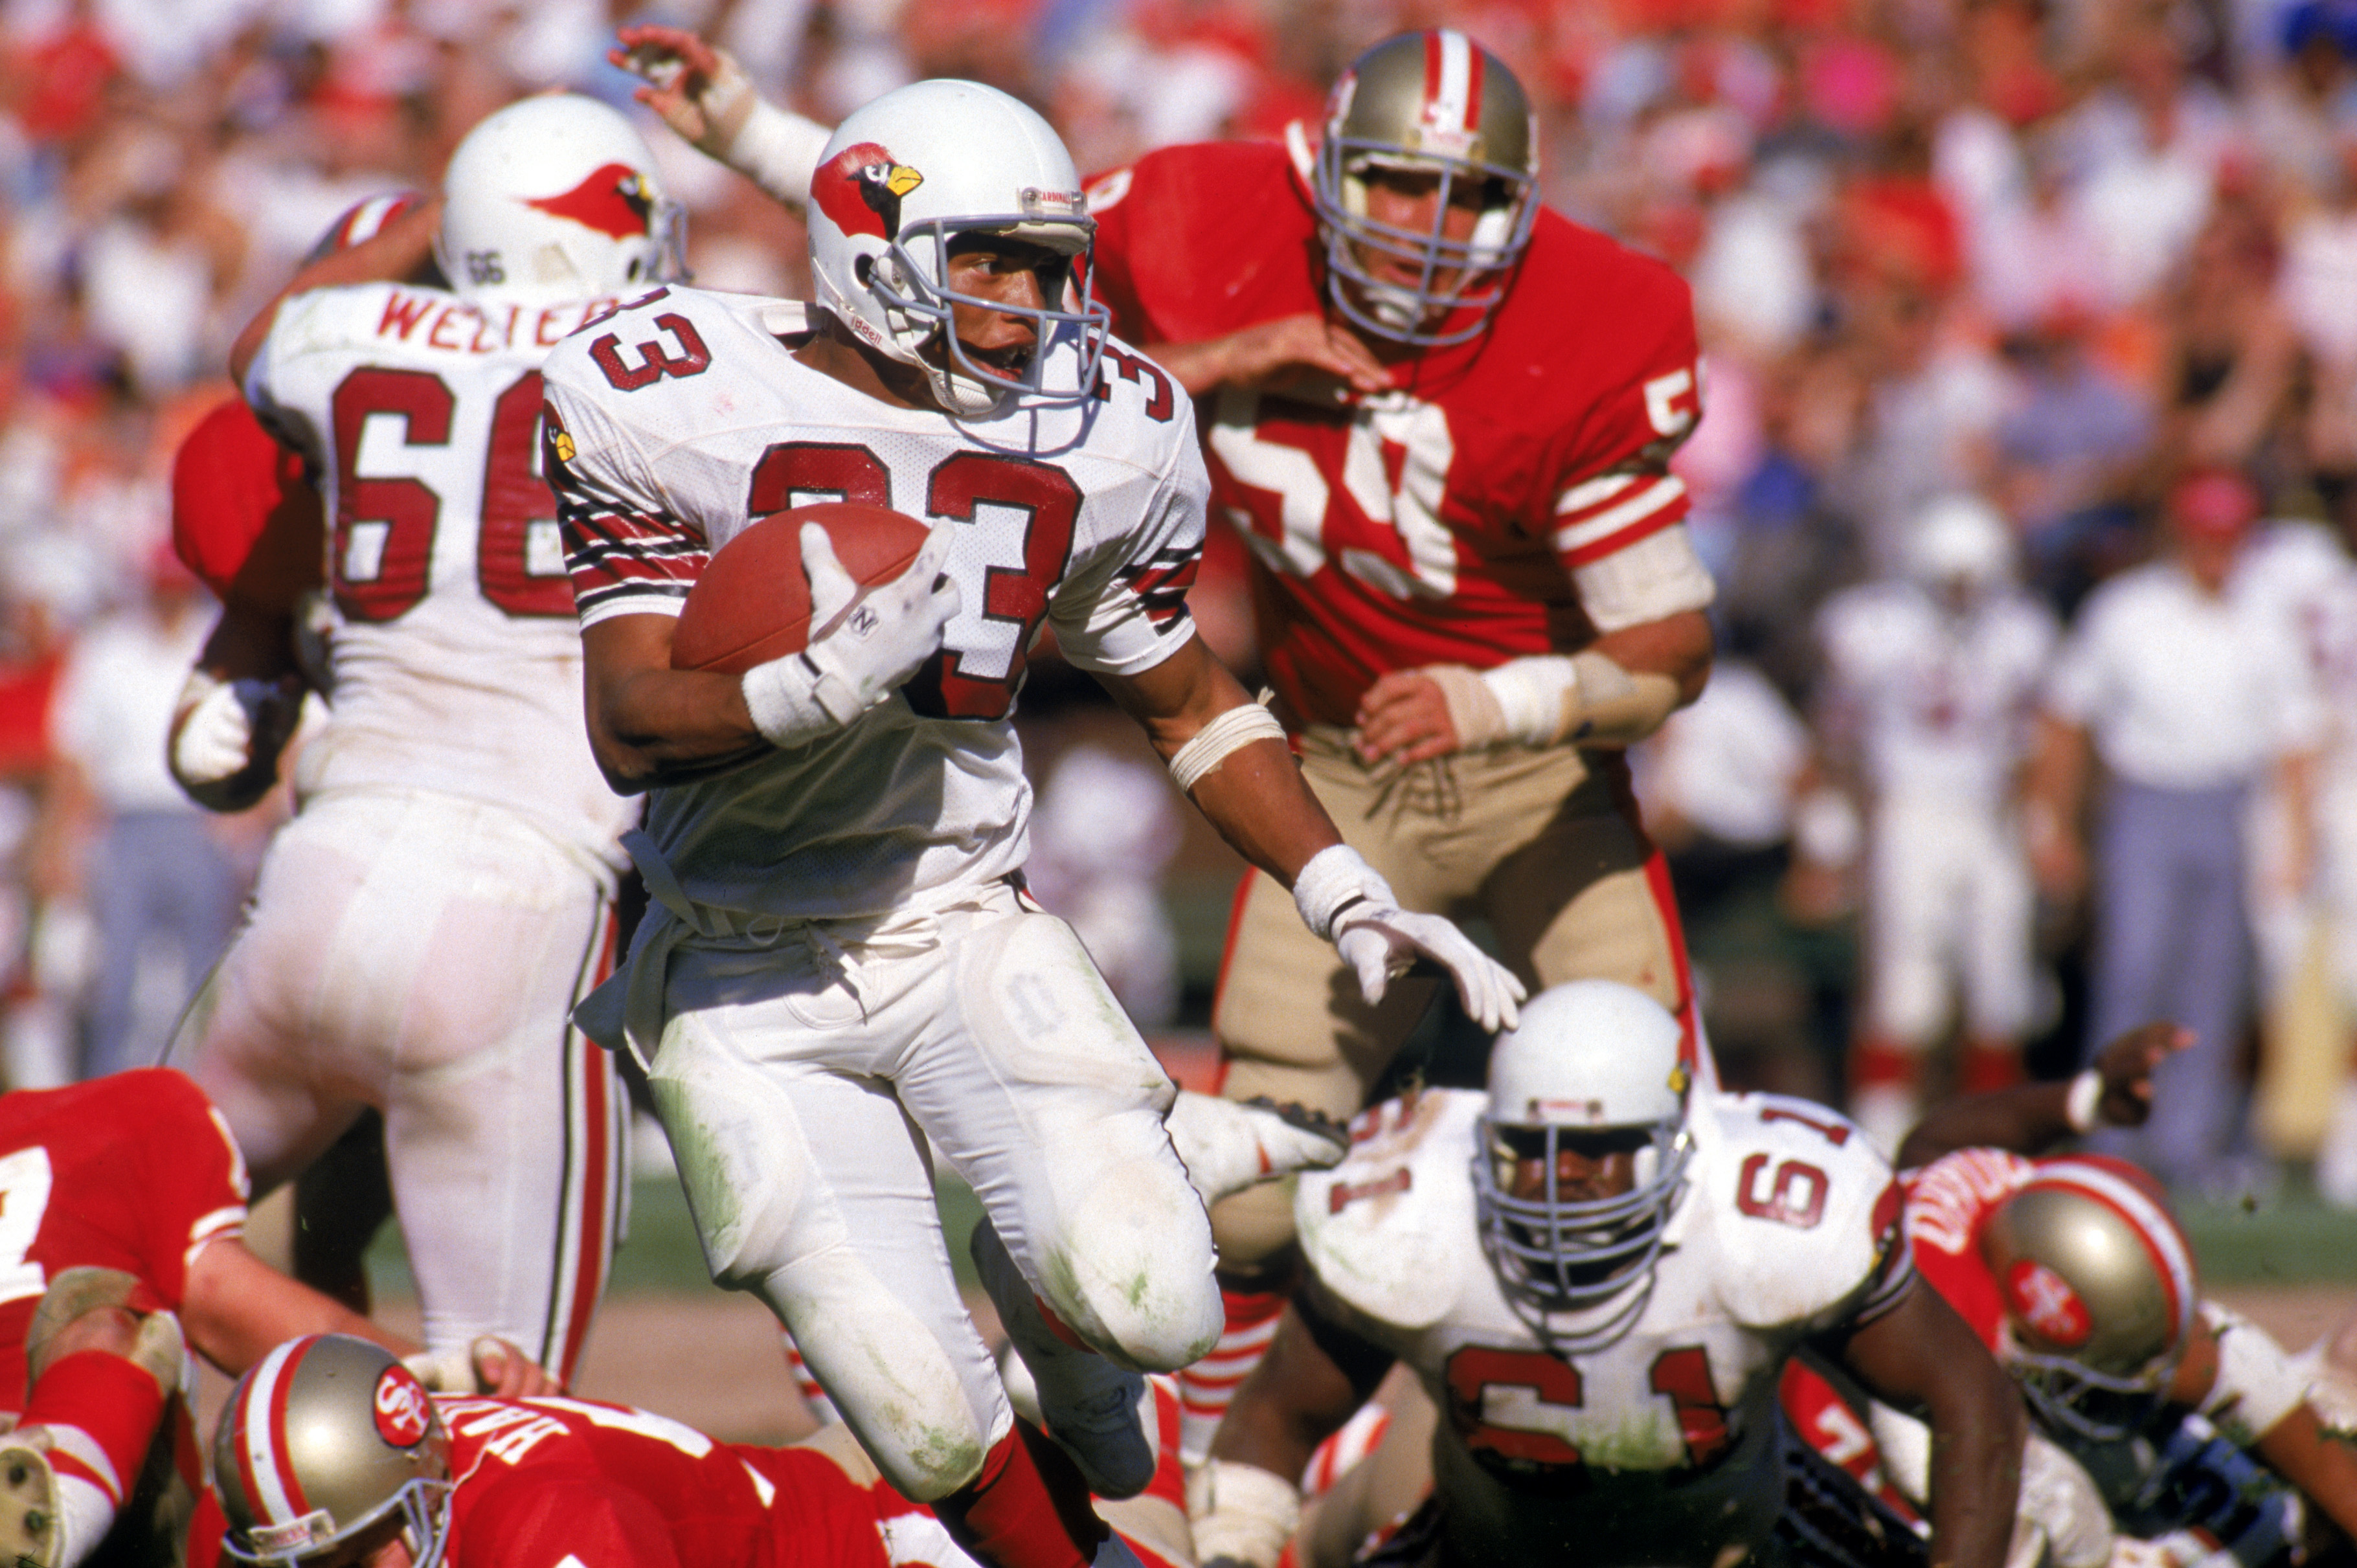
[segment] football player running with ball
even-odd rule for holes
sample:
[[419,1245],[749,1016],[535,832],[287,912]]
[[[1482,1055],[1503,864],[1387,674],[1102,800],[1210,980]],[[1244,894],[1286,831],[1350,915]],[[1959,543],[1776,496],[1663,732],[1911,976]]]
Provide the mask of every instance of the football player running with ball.
[[[656,901],[622,972],[576,1015],[645,1063],[716,1281],[758,1294],[777,1314],[888,1482],[935,1509],[967,1551],[1006,1568],[1067,1568],[1128,1556],[1078,1505],[1085,1489],[1124,1497],[1151,1479],[1136,1371],[1193,1361],[1222,1332],[1209,1225],[1163,1125],[1175,1091],[1066,927],[1023,897],[1028,793],[1010,717],[1030,647],[1045,629],[1139,722],[1183,789],[1243,855],[1293,891],[1305,926],[1337,944],[1371,997],[1419,954],[1439,961],[1475,1017],[1510,1019],[1521,987],[1443,918],[1407,913],[1304,788],[1277,723],[1203,649],[1183,603],[1201,544],[1206,487],[1188,400],[1107,332],[1084,285],[1092,229],[1068,153],[1043,119],[996,91],[936,81],[890,92],[851,116],[824,146],[808,215],[817,307],[663,289],[566,341],[545,363],[550,458],[583,631],[591,744],[617,788],[651,790],[647,831],[628,840]],[[823,528],[802,531],[818,639],[740,677],[671,667],[675,618],[707,560],[759,516],[827,499],[883,505],[934,522],[912,565],[859,603]],[[986,1210],[974,1249],[985,1284],[1033,1377],[1053,1446],[1022,1442],[985,1346],[962,1307],[934,1208],[927,1143],[972,1185]]]
[[[1536,130],[1527,97],[1508,67],[1461,32],[1437,28],[1395,37],[1362,53],[1336,86],[1317,139],[1296,124],[1285,143],[1168,146],[1089,183],[1088,208],[1099,225],[1091,287],[1147,358],[1109,353],[1102,374],[1114,387],[1204,399],[1212,499],[1251,545],[1261,653],[1311,789],[1407,908],[1487,918],[1509,966],[1532,987],[1597,976],[1637,986],[1692,1025],[1693,993],[1665,867],[1639,828],[1621,752],[1699,693],[1711,659],[1711,581],[1686,537],[1686,490],[1666,464],[1700,417],[1700,371],[1688,289],[1671,269],[1541,208]],[[1275,877],[1251,875],[1233,919],[1213,1023],[1228,1063],[1221,1091],[1354,1114],[1434,995],[1421,977],[1364,997]],[[724,56],[684,34],[635,27],[616,58],[656,83],[640,95],[683,135],[791,203],[811,128],[757,99]],[[1232,1333],[1189,1388],[1191,1452],[1275,1325],[1293,1232],[1284,1187],[1273,1185],[1232,1198],[1213,1213]]]

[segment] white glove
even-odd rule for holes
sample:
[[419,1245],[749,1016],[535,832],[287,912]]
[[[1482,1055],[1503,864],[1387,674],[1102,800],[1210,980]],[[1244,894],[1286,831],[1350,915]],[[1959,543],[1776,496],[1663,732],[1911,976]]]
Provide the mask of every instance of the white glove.
[[1508,970],[1486,955],[1445,918],[1404,911],[1385,880],[1349,846],[1337,844],[1322,850],[1303,866],[1295,882],[1296,905],[1312,933],[1327,937],[1357,972],[1364,997],[1370,1004],[1381,1001],[1391,977],[1411,966],[1419,956],[1430,957],[1448,972],[1467,1014],[1487,1032],[1513,1027],[1518,1021],[1517,1003],[1527,994],[1523,986]]
[[[225,682],[201,669],[192,671],[178,703],[167,761],[176,779],[198,803],[218,810],[236,808],[224,805],[224,785],[260,764],[274,764],[299,718],[300,692],[287,683],[248,677]],[[260,789],[237,793],[257,795],[267,789],[269,779],[263,779]]]
[[813,639],[804,651],[756,666],[741,678],[745,697],[757,730],[774,746],[796,746],[845,726],[899,688],[941,647],[944,628],[963,606],[959,588],[940,572],[952,542],[954,523],[942,522],[904,573],[888,583],[863,589],[842,567],[823,525],[806,522],[800,534],[803,564],[810,582]]

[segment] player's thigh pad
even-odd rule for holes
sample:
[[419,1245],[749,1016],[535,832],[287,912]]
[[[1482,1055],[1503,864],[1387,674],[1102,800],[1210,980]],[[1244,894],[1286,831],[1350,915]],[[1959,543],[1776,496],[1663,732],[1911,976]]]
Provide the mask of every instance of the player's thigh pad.
[[[755,1292],[791,1329],[806,1361],[886,1477],[907,1496],[930,1501],[970,1481],[1011,1421],[992,1360],[959,1299],[933,1202],[931,1172],[888,1082],[810,1059],[825,1036],[773,997],[674,1013],[649,1075],[715,1281]],[[685,952],[675,958],[673,996],[726,993],[728,960]],[[718,970],[678,983],[678,965]]]
[[947,963],[938,970],[939,1021],[894,1075],[904,1100],[940,1153],[971,1183],[1028,1281],[1062,1321],[1094,1348],[1128,1366],[1155,1371],[1194,1361],[1215,1343],[1222,1327],[1208,1221],[1161,1122],[1176,1090],[1065,922],[1019,903],[1011,891],[942,917]]

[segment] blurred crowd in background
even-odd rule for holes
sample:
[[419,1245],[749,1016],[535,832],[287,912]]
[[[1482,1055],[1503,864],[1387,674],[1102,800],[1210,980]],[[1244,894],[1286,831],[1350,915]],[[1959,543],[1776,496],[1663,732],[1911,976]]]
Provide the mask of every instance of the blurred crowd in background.
[[[2357,521],[2357,0],[716,0],[652,8],[596,0],[0,0],[0,853],[7,856],[5,1078],[22,1085],[152,1059],[228,930],[270,818],[204,819],[170,784],[160,736],[210,608],[168,553],[168,465],[181,435],[223,396],[226,345],[340,211],[369,195],[430,186],[463,131],[515,94],[561,84],[626,105],[636,83],[603,60],[616,25],[648,19],[699,27],[736,54],[765,93],[824,121],[917,76],[973,76],[1034,101],[1092,171],[1173,141],[1279,134],[1368,42],[1410,26],[1460,26],[1512,65],[1538,104],[1546,199],[1678,267],[1693,283],[1706,351],[1706,419],[1677,461],[1717,582],[1721,661],[1710,693],[1641,759],[1650,823],[1674,855],[1714,1034],[1730,1079],[1833,1099],[1977,1080],[2027,1045],[2032,1071],[2072,1070],[2089,1024],[2090,886],[2107,874],[2075,819],[2090,799],[2040,752],[2075,732],[2115,765],[2082,611],[2106,581],[2191,547],[2217,559],[2222,629],[2287,668],[2281,703],[2182,720],[2242,730],[2217,765],[2245,859],[2229,867],[2247,964],[2226,964],[2229,1093],[2257,1078],[2257,1118],[2229,1103],[2231,1162],[2192,1176],[2266,1182],[2276,1156],[2315,1157],[2327,1194],[2357,1205],[2357,1107],[2344,1083],[2357,911],[2335,922],[2335,883],[2357,880],[2357,699],[2343,527]],[[1039,869],[1149,1026],[1202,1022],[1231,862],[1221,862],[1137,756],[1096,746],[1049,681],[1039,695],[1043,785]],[[2024,965],[2014,1001],[1972,1001],[1970,938],[1951,939],[1903,1007],[1866,985],[1890,834],[1943,831],[1890,809],[1910,771],[1883,730],[1949,722],[1974,759],[1986,838],[1972,857],[2018,864]],[[646,119],[703,285],[792,295],[806,282],[798,223]],[[1928,652],[1895,674],[1841,657],[1910,593]],[[1222,652],[1250,667],[1248,622],[1232,570],[1208,572],[1197,608]],[[1964,504],[2000,521],[1998,552],[1941,555],[1925,521]],[[1999,603],[2015,629],[2001,659],[1965,629]]]

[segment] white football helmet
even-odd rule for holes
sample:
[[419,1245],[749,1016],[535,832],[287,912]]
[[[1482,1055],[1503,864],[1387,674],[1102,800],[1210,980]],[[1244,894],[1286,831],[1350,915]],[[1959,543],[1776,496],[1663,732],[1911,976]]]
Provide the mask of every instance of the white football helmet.
[[[1472,1169],[1483,1247],[1511,1306],[1541,1337],[1562,1351],[1587,1351],[1612,1344],[1632,1326],[1651,1294],[1653,1266],[1695,1147],[1685,1122],[1690,1074],[1684,1061],[1684,1033],[1675,1017],[1645,993],[1619,983],[1588,979],[1551,987],[1523,1005],[1519,1026],[1497,1037],[1489,1064],[1489,1100]],[[1557,1195],[1557,1153],[1575,1133],[1587,1153],[1625,1147],[1635,1155],[1635,1185],[1621,1196],[1584,1201]],[[1519,1166],[1543,1161],[1545,1186],[1540,1197],[1517,1197],[1513,1189]],[[1587,1314],[1625,1294],[1626,1299],[1597,1322],[1564,1324],[1561,1316]]]
[[1986,500],[1969,494],[1952,494],[1932,500],[1918,512],[1903,550],[1908,575],[1924,587],[1936,590],[1957,585],[1973,596],[1986,592],[2012,579],[2015,545],[2006,520]]
[[[1073,403],[1092,393],[1110,312],[1091,300],[1084,263],[1094,235],[1071,156],[1054,130],[1034,111],[1003,91],[967,81],[920,81],[884,95],[846,117],[828,141],[812,185],[807,230],[818,300],[871,348],[925,371],[936,400],[959,418],[987,416],[1016,396],[1050,403]],[[1042,274],[1042,307],[1022,310],[944,288],[949,245],[959,235],[979,231],[1015,238],[1075,259],[1064,283]],[[953,328],[952,306],[961,303],[1033,319],[1039,340],[1026,368],[1013,374],[978,363],[964,350]],[[1067,337],[1078,346],[1077,374],[1069,384],[1049,385],[1044,378],[1052,346]]]
[[[1503,299],[1511,270],[1527,245],[1537,213],[1538,137],[1534,114],[1521,84],[1503,62],[1458,30],[1438,28],[1393,37],[1362,53],[1337,81],[1330,94],[1311,184],[1327,252],[1329,297],[1338,311],[1355,325],[1383,338],[1424,347],[1465,342],[1482,332]],[[1430,172],[1440,176],[1439,197],[1430,229],[1401,228],[1370,217],[1366,176],[1377,167]],[[1482,188],[1484,205],[1468,241],[1453,241],[1443,232],[1451,192],[1469,182]],[[1378,278],[1366,269],[1366,254],[1401,258],[1419,268],[1414,287]]]
[[574,94],[550,94],[523,99],[485,118],[469,131],[450,157],[443,181],[445,207],[435,248],[436,260],[454,288],[468,296],[544,303],[587,298],[684,276],[680,261],[681,210],[662,194],[651,153],[624,116],[595,100]]
[[323,1335],[294,1339],[275,1348],[240,1380],[224,1408],[212,1449],[215,1483],[229,1527],[223,1550],[242,1563],[291,1565],[336,1551],[397,1516],[415,1568],[436,1568],[446,1553],[450,1488],[449,1439],[425,1388],[389,1350],[350,1336]]
[[2149,1176],[2126,1161],[2085,1154],[2040,1162],[2035,1176],[2004,1201],[1982,1228],[1981,1251],[2006,1307],[2006,1340],[2002,1356],[2034,1412],[2058,1430],[2105,1442],[2133,1434],[2158,1414],[2192,1333],[2198,1287],[2190,1247]]

